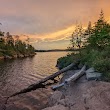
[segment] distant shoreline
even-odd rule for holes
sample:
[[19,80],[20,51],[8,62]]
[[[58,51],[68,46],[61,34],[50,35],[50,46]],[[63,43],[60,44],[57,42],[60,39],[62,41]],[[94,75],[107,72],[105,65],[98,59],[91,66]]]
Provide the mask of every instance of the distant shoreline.
[[29,54],[23,54],[25,55],[21,54],[11,56],[7,55],[0,56],[0,60],[12,59],[21,58],[32,57],[36,55],[36,53],[33,53]]
[[55,49],[51,50],[35,50],[35,52],[56,52],[69,51],[78,51],[80,49],[70,49],[72,50],[66,49]]

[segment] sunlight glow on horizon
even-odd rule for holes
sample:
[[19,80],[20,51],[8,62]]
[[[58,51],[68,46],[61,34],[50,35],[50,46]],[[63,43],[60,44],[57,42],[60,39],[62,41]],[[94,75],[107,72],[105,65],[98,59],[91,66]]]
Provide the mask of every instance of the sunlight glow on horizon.
[[22,0],[24,1],[18,0],[1,0],[0,7],[0,22],[3,24],[0,28],[2,30],[6,32],[10,31],[10,34],[15,35],[19,35],[21,39],[25,41],[26,38],[27,40],[27,35],[30,39],[30,43],[37,49],[50,48],[63,48],[67,47],[69,43],[69,39],[71,35],[74,30],[76,23],[76,22],[81,23],[83,27],[87,27],[88,22],[91,21],[93,25],[97,20],[99,16],[100,10],[103,9],[105,15],[105,19],[109,22],[110,22],[110,13],[109,15],[110,8],[109,3],[110,5],[110,0],[76,0],[49,0]]

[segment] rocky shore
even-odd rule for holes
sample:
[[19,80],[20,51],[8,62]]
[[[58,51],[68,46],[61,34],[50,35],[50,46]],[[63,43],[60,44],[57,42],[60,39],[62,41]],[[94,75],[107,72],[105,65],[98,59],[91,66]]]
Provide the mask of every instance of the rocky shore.
[[[85,75],[79,79],[75,82],[71,82],[71,84],[70,85],[66,87],[62,87],[56,91],[54,92],[48,100],[48,104],[47,108],[43,109],[44,110],[110,110],[110,83],[101,81],[97,81],[93,80],[89,81],[87,80]],[[61,79],[60,83],[64,82],[64,80],[68,78],[74,74],[79,70],[70,70],[66,72],[63,75],[62,79]]]
[[31,57],[37,54],[35,53],[31,53],[33,54],[24,54],[26,55],[20,54],[10,56],[8,55],[0,56],[0,60],[9,59],[24,58],[27,57]]
[[[28,107],[29,109],[29,110],[34,110],[37,106],[37,110],[110,110],[110,83],[101,81],[95,81],[97,80],[93,78],[90,80],[88,80],[86,74],[85,74],[77,80],[73,82],[70,82],[69,85],[63,86],[59,88],[55,91],[52,91],[50,87],[47,89],[39,89],[35,91],[33,91],[28,94],[23,95],[24,99],[28,95],[29,101],[29,102],[25,99],[25,100],[21,98],[23,101],[22,103],[22,101],[18,103],[19,99],[16,99],[16,97],[12,98],[12,103],[10,100],[10,104],[6,105],[7,109],[5,110],[14,110],[16,109],[21,110],[21,106],[24,101],[25,106],[27,107],[27,102],[29,106],[29,104],[32,105]],[[64,83],[65,81],[65,79],[67,79],[71,77],[75,74],[81,70],[82,67],[79,63],[78,67],[75,67],[63,73],[62,77],[60,80],[59,84]],[[95,72],[93,68],[91,68],[85,71],[87,72],[85,73],[93,71]],[[3,109],[4,105],[3,100],[1,106]],[[33,98],[33,93],[37,94],[34,97],[36,98]],[[24,108],[23,110],[28,110],[27,108]],[[32,97],[31,98],[29,94],[32,94]],[[43,96],[42,94],[43,92]],[[45,92],[45,96],[44,94]],[[36,97],[37,95],[37,99]],[[11,104],[13,105],[10,105]]]

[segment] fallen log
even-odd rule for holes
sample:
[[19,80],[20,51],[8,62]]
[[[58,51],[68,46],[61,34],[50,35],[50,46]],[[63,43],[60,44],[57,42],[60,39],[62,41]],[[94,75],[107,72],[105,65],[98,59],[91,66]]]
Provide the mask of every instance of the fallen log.
[[76,73],[72,76],[70,78],[64,79],[66,80],[62,83],[58,85],[53,86],[52,89],[53,90],[55,90],[68,84],[73,81],[75,81],[79,78],[85,73],[86,68],[85,64],[80,71]]
[[85,64],[80,71],[76,73],[71,77],[65,80],[65,83],[71,83],[69,82],[74,81],[81,77],[85,72],[86,68]]
[[50,89],[55,90],[64,86],[65,85],[65,81],[64,83],[60,83],[62,84],[52,86],[52,88]]
[[35,90],[39,88],[45,88],[46,84],[44,83],[47,82],[49,80],[53,80],[54,82],[54,78],[55,78],[65,72],[72,68],[74,66],[78,65],[79,63],[79,61],[78,61],[74,63],[73,63],[66,67],[51,75],[43,79],[42,79],[36,83],[31,85],[28,87],[18,92],[17,92],[10,96],[8,98],[21,94],[29,92]]

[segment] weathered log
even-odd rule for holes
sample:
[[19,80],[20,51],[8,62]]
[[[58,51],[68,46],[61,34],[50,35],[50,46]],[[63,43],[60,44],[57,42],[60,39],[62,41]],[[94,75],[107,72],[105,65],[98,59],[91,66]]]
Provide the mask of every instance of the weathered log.
[[36,83],[31,85],[25,89],[24,89],[19,92],[17,92],[10,96],[11,97],[21,94],[29,92],[33,90],[35,90],[39,88],[45,88],[46,84],[45,86],[45,82],[47,82],[49,80],[54,80],[54,78],[55,78],[61,74],[67,71],[73,67],[74,66],[79,64],[79,61],[78,61],[74,63],[73,63],[66,67],[51,75],[43,79],[42,79]]
[[76,73],[72,76],[69,78],[65,79],[64,83],[62,83],[58,85],[53,86],[52,89],[53,90],[55,90],[61,87],[70,83],[71,82],[76,80],[82,76],[85,72],[86,68],[85,64],[80,71]]
[[85,64],[80,71],[76,73],[71,77],[65,80],[65,83],[70,83],[68,82],[74,81],[81,77],[85,72],[86,68]]
[[52,88],[50,89],[55,90],[64,86],[65,85],[65,81],[64,83],[60,83],[62,84],[52,86]]

